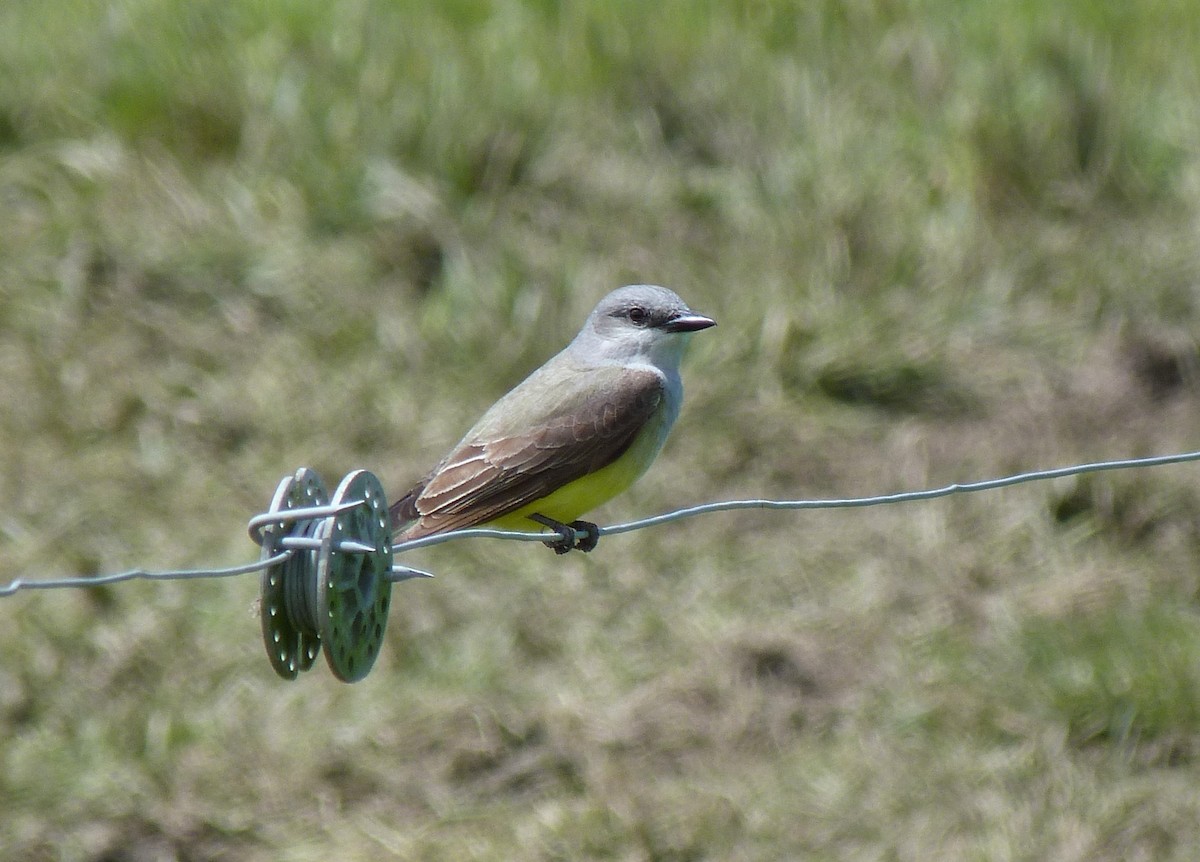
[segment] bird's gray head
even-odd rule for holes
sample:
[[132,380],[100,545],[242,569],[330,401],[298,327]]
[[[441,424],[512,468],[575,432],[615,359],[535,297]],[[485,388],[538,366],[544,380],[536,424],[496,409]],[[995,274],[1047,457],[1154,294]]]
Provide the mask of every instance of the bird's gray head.
[[569,348],[576,357],[591,362],[643,363],[653,365],[664,371],[675,371],[692,333],[716,325],[714,320],[692,311],[680,297],[671,290],[656,285],[631,285],[613,291],[600,301]]

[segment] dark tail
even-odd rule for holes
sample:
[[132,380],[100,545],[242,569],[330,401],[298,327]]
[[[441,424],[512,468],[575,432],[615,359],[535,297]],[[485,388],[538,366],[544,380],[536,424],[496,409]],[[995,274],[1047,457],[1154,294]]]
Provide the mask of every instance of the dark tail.
[[399,533],[419,520],[421,516],[416,506],[416,501],[425,488],[426,482],[422,481],[390,506],[389,512],[393,530]]

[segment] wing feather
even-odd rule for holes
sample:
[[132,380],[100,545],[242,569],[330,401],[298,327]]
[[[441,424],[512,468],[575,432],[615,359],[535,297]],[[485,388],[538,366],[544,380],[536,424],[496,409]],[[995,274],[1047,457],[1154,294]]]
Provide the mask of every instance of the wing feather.
[[[507,515],[616,460],[627,450],[664,399],[663,377],[652,369],[609,366],[576,371],[564,378],[562,365],[548,373],[549,363],[497,403],[428,477],[392,506],[393,519],[408,539],[478,525]],[[537,418],[530,422],[531,405],[537,405]]]

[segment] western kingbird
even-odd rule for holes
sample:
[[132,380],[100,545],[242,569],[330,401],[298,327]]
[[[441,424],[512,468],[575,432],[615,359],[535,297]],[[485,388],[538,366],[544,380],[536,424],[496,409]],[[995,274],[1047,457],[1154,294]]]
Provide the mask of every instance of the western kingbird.
[[[656,285],[632,285],[615,290],[600,301],[572,342],[494,404],[444,459],[419,483],[391,507],[391,516],[401,541],[484,524],[511,529],[526,529],[532,521],[559,534],[545,543],[559,552],[594,549],[598,536],[596,525],[575,519],[628,488],[654,461],[679,413],[683,391],[678,367],[692,333],[715,325],[714,319],[692,312],[676,293]],[[587,536],[576,541],[576,530],[585,531]]]

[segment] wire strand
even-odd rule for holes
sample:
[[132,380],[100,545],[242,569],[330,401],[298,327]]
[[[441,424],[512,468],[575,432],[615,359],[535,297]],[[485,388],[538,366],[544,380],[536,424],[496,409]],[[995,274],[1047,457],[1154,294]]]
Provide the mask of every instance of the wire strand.
[[[683,508],[647,518],[599,528],[600,535],[613,535],[643,529],[709,513],[746,509],[764,509],[787,510],[857,508],[934,499],[958,494],[985,491],[1026,483],[1106,471],[1200,461],[1200,450],[1186,453],[1098,462],[1021,473],[999,478],[965,483],[955,483],[937,488],[856,498],[801,500],[777,500],[757,499],[722,501]],[[392,547],[397,553],[464,538],[495,538],[523,541],[546,541],[547,534],[543,532],[510,531],[487,528],[471,528],[398,543]]]
[[0,597],[11,595],[22,589],[84,588],[98,586],[136,579],[163,581],[231,577],[258,571],[285,560],[291,555],[291,551],[285,551],[266,559],[244,565],[225,568],[211,569],[176,570],[153,572],[138,569],[96,577],[75,577],[33,580],[17,579],[0,588]]
[[[600,535],[614,535],[657,526],[704,514],[744,509],[795,510],[857,508],[935,499],[958,494],[987,491],[1025,483],[1109,471],[1200,461],[1200,450],[1184,453],[1087,463],[1065,467],[1025,472],[999,478],[963,483],[954,483],[936,488],[853,498],[798,500],[747,499],[714,502],[679,509],[647,518],[599,528]],[[259,571],[286,560],[293,551],[285,550],[267,559],[244,565],[225,568],[150,572],[138,569],[104,576],[30,580],[17,579],[0,588],[0,597],[12,595],[23,589],[44,589],[93,587],[136,579],[155,580],[183,580],[228,577]],[[546,542],[546,532],[514,531],[489,528],[470,528],[393,544],[393,553],[399,553],[466,538],[491,538],[507,540]],[[396,566],[390,580],[401,580],[410,577],[429,577],[428,573]],[[271,515],[260,515],[251,520],[251,535],[263,524],[279,520],[279,512]]]

